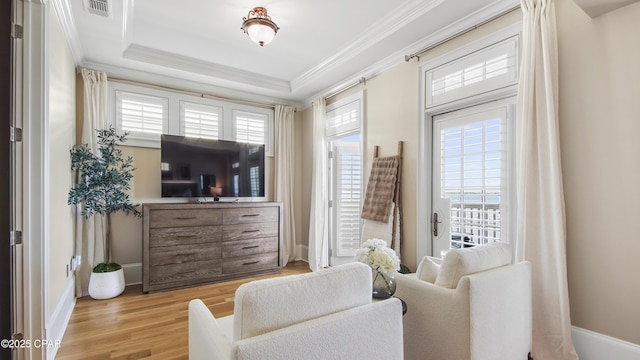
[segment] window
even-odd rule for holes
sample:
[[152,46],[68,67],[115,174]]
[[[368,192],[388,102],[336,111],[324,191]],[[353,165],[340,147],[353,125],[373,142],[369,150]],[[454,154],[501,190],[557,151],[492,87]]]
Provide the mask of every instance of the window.
[[234,111],[233,117],[235,126],[235,141],[257,144],[265,143],[265,136],[267,120],[267,116],[263,114],[243,111]]
[[115,117],[116,127],[120,130],[129,132],[131,139],[145,140],[159,138],[159,135],[167,130],[168,118],[168,99],[166,98],[119,91],[115,91],[116,105]]
[[337,240],[336,247],[336,256],[346,256],[353,257],[360,244],[360,236],[361,220],[360,216],[361,206],[361,189],[362,185],[361,172],[361,164],[362,160],[358,135],[347,139],[342,139],[334,142],[332,147],[335,171],[335,186],[336,192],[334,198],[334,207],[336,214],[336,228],[335,235]]
[[426,107],[438,105],[483,93],[514,84],[517,77],[517,51],[518,37],[514,36],[498,43],[488,46],[466,55],[433,68],[425,72],[426,96]]
[[474,106],[440,115],[434,117],[433,162],[433,192],[434,212],[441,215],[442,224],[438,225],[440,233],[435,236],[435,255],[441,255],[451,248],[460,248],[484,244],[496,241],[510,241],[505,236],[515,220],[510,205],[513,200],[514,167],[511,160],[513,151],[512,131],[514,120],[515,99],[512,98]]
[[111,81],[109,85],[109,121],[121,132],[128,131],[130,135],[127,142],[128,146],[160,147],[160,134],[179,135],[212,139],[228,140],[259,144],[265,144],[265,156],[273,156],[273,123],[274,113],[273,109],[239,104],[190,95],[174,91],[163,90]]
[[185,136],[206,138],[211,139],[219,139],[221,133],[220,129],[222,121],[223,108],[219,107],[185,102],[181,102],[181,109],[180,111],[182,128],[183,128]]
[[329,221],[331,252],[330,263],[334,265],[351,260],[360,245],[361,223],[362,165],[361,138],[360,134],[362,111],[361,93],[327,106],[326,123],[327,147],[330,153],[329,170],[330,204],[329,208],[330,214]]
[[418,222],[417,257],[418,262],[426,255],[441,256],[452,248],[463,248],[496,241],[510,241],[515,236],[515,169],[514,162],[515,107],[518,79],[518,58],[521,24],[514,24],[420,65],[420,86],[424,91],[420,100],[423,111],[420,119],[419,141],[421,145],[418,161],[418,213],[421,217]]
[[338,107],[331,107],[326,113],[326,124],[327,128],[326,133],[327,138],[358,132],[360,128],[360,109],[361,105],[359,100],[353,100],[355,101],[350,101],[343,104]]

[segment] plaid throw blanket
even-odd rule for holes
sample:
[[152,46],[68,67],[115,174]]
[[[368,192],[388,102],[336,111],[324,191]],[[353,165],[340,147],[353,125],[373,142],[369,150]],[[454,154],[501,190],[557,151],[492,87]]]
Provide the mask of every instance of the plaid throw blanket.
[[394,194],[399,160],[397,155],[392,157],[376,158],[373,161],[372,167],[366,191],[364,203],[361,218],[388,223],[391,207],[394,200]]

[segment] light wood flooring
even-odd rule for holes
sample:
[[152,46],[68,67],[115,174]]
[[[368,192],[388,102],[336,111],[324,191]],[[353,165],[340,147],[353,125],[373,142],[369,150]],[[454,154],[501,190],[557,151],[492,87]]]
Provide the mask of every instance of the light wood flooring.
[[242,284],[257,279],[310,272],[306,262],[294,262],[288,264],[279,274],[269,275],[221,283],[151,294],[143,294],[141,285],[128,286],[123,294],[116,298],[107,300],[94,300],[87,297],[78,299],[56,357],[59,360],[82,359],[188,359],[188,304],[191,299],[200,298],[217,318],[233,314],[235,289]]

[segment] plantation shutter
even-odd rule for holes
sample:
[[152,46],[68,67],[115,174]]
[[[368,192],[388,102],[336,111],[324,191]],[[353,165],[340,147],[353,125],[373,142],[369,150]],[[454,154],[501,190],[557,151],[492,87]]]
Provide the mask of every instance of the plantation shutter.
[[442,209],[449,207],[450,246],[443,244],[439,247],[443,252],[451,248],[465,247],[499,241],[504,241],[503,209],[508,203],[509,194],[506,187],[509,182],[507,177],[510,172],[509,163],[507,159],[507,124],[508,114],[506,106],[480,111],[471,111],[475,108],[467,109],[468,114],[459,116],[456,112],[434,117],[434,145],[437,153],[434,162],[435,170],[434,175],[439,177],[434,186],[436,201],[443,201]]
[[354,256],[356,251],[360,245],[361,217],[360,219],[361,199],[361,153],[358,143],[335,142],[333,153],[335,168],[334,205],[334,210],[336,213],[336,232],[337,256]]
[[233,118],[235,133],[235,141],[256,144],[265,144],[265,136],[267,127],[268,115],[237,110],[233,112]]
[[130,132],[134,138],[153,138],[163,133],[167,129],[168,119],[168,99],[165,98],[118,91],[116,93],[116,123],[119,130]]
[[181,102],[181,124],[183,132],[185,136],[212,139],[220,139],[223,109],[221,107],[185,102]]
[[427,108],[433,106],[501,88],[512,84],[517,81],[517,37],[512,37],[501,42],[442,65],[430,70],[425,73],[426,95],[425,104]]
[[342,134],[358,131],[360,127],[360,100],[354,101],[339,107],[326,113],[326,133],[327,137],[338,136]]

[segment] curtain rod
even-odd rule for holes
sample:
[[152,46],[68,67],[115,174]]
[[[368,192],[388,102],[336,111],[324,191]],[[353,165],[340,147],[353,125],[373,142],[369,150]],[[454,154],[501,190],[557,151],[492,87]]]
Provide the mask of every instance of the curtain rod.
[[419,62],[420,58],[419,55],[434,48],[465,34],[478,28],[492,21],[505,15],[521,8],[519,4],[492,17],[472,26],[457,33],[435,43],[427,46],[424,48],[414,53],[405,56],[405,62],[407,62],[416,57]]
[[325,99],[327,99],[338,94],[343,92],[358,85],[362,84],[366,85],[366,83],[367,79],[363,76],[358,81],[348,85],[344,87],[334,91],[324,96]]

